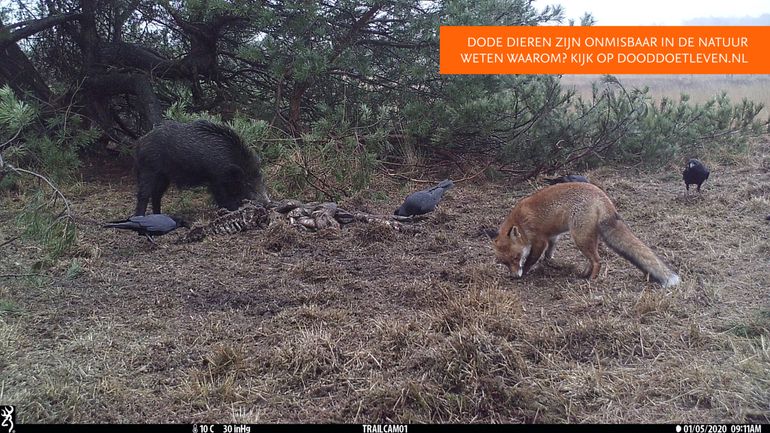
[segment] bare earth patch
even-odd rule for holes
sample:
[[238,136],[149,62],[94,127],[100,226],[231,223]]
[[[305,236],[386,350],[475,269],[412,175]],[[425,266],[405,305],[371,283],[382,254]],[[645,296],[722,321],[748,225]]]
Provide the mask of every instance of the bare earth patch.
[[[41,251],[32,243],[21,239],[0,248],[0,401],[17,405],[21,422],[770,422],[770,224],[763,219],[770,213],[770,147],[765,136],[747,158],[729,166],[704,158],[713,172],[700,197],[685,198],[679,162],[651,175],[627,170],[602,169],[588,175],[608,193],[633,231],[678,271],[684,283],[668,290],[644,281],[641,272],[602,246],[603,270],[598,280],[589,282],[576,276],[585,261],[568,238],[556,250],[556,267],[540,267],[520,281],[493,263],[491,248],[480,227],[497,227],[517,198],[532,192],[531,185],[461,184],[448,192],[439,211],[420,224],[420,233],[406,234],[353,224],[338,234],[301,232],[284,225],[232,235],[208,237],[201,243],[176,244],[183,230],[158,239],[159,248],[132,234],[81,225],[77,250],[40,276],[26,276]],[[76,211],[100,221],[128,215],[133,206],[133,180],[124,177],[90,181],[71,193]],[[215,214],[204,193],[169,192],[167,209],[200,221]],[[0,211],[0,243],[19,232],[12,219],[20,204],[5,196]],[[371,212],[391,213],[403,197],[401,188],[381,181],[389,200],[364,203]],[[69,273],[74,261],[81,271]]]

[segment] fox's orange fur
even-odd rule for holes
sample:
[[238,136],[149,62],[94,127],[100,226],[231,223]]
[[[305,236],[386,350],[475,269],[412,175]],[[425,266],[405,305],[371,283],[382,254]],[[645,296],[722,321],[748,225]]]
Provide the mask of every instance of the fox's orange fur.
[[590,260],[586,276],[593,279],[597,277],[601,267],[598,252],[599,237],[613,250],[665,287],[679,284],[680,278],[671,270],[641,241],[634,235],[620,217],[609,197],[595,185],[587,183],[563,183],[544,188],[519,201],[501,225],[493,241],[497,261],[508,266],[512,273],[520,277],[528,271],[545,252],[546,259],[551,259],[558,236],[569,231],[580,252]]

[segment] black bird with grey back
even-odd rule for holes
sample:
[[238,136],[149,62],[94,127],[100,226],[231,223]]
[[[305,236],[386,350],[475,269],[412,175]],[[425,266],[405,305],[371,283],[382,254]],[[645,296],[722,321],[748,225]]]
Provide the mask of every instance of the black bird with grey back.
[[559,183],[578,182],[591,183],[587,177],[580,175],[575,175],[569,174],[571,175],[567,175],[555,178],[544,178],[545,182],[551,185],[554,185]]
[[133,216],[125,220],[113,221],[104,224],[103,228],[113,228],[136,231],[138,235],[146,236],[150,241],[154,243],[153,236],[161,236],[169,233],[180,227],[184,227],[188,228],[191,226],[187,222],[180,218],[163,214],[153,214],[144,216]]
[[686,167],[683,172],[683,179],[685,183],[687,193],[689,193],[689,189],[690,185],[697,185],[697,190],[700,194],[701,186],[709,177],[710,171],[701,162],[696,159],[690,159],[688,162]]
[[448,179],[442,181],[437,185],[425,190],[415,192],[406,197],[403,203],[399,208],[395,210],[394,214],[400,216],[409,216],[422,215],[434,211],[441,200],[445,191],[453,186],[453,182]]

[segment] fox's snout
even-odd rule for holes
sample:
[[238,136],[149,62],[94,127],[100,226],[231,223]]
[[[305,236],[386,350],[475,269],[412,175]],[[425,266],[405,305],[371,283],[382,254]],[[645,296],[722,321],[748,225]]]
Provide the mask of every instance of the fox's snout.
[[513,263],[508,264],[508,267],[512,275],[516,278],[521,278],[523,275],[523,267],[521,263],[520,265],[520,262],[518,267],[514,266],[518,263],[513,262]]
[[520,267],[517,269],[514,268],[513,264],[506,261],[500,258],[496,258],[495,263],[501,265],[505,266],[510,272],[513,276],[517,278],[521,278],[523,274],[523,269],[524,268]]

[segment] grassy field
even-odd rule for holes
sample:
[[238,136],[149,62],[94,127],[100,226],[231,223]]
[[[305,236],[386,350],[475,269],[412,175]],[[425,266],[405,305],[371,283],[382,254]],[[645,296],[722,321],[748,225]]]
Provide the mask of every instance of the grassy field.
[[[76,250],[43,273],[30,272],[42,251],[24,238],[2,245],[0,272],[0,401],[17,405],[19,422],[744,422],[770,422],[770,223],[763,218],[770,213],[770,139],[764,136],[753,145],[750,153],[728,165],[704,158],[713,171],[701,196],[685,198],[681,175],[682,160],[647,175],[631,169],[600,169],[587,174],[611,196],[630,227],[680,274],[684,283],[670,290],[645,282],[641,273],[602,245],[603,271],[595,282],[576,276],[584,261],[569,238],[555,252],[561,268],[541,267],[518,281],[493,262],[491,247],[480,228],[497,226],[517,199],[542,185],[459,184],[448,192],[441,209],[417,225],[417,234],[398,233],[375,225],[354,224],[337,233],[309,233],[276,222],[268,230],[210,237],[199,243],[177,244],[182,232],[158,239],[159,248],[132,234],[81,224]],[[101,221],[131,213],[134,183],[129,171],[118,168],[107,176],[96,176],[67,190],[77,213]],[[407,191],[420,185],[398,185],[383,178],[375,193],[363,194],[341,206],[372,212],[390,213]],[[170,191],[166,209],[200,221],[213,216],[206,194]],[[13,220],[22,201],[6,195],[0,208],[0,244],[20,232]]]
[[[616,76],[627,89],[649,87],[651,96],[656,99],[666,97],[678,100],[682,93],[689,95],[692,101],[701,103],[723,91],[727,92],[732,100],[737,102],[744,98],[763,103],[766,107],[770,106],[770,75],[618,75]],[[580,95],[591,96],[591,83],[599,81],[602,76],[596,75],[564,75],[561,83],[575,88]],[[770,114],[767,108],[763,111],[765,118]]]

